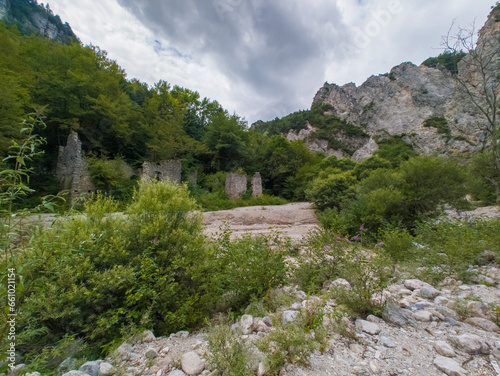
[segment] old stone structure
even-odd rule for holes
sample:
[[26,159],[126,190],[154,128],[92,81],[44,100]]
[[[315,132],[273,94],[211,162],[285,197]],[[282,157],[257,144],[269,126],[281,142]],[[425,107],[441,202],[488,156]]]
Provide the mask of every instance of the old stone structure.
[[254,197],[261,196],[262,194],[262,180],[259,172],[256,172],[252,178],[251,182],[252,188],[252,196]]
[[227,175],[225,189],[227,194],[231,199],[235,199],[239,197],[243,193],[247,190],[247,176],[240,174],[231,173]]
[[75,199],[83,195],[89,195],[93,193],[95,189],[90,178],[88,162],[82,157],[81,143],[77,133],[73,131],[68,135],[66,146],[60,148],[56,172],[57,177],[63,190],[68,190],[70,203]]
[[164,181],[168,180],[172,182],[180,184],[181,180],[181,174],[182,166],[180,160],[162,160],[164,161],[155,162],[145,161],[142,166],[142,179],[155,179],[159,181]]
[[197,172],[195,171],[193,172],[188,173],[187,178],[187,182],[188,180],[189,185],[193,186],[197,185]]

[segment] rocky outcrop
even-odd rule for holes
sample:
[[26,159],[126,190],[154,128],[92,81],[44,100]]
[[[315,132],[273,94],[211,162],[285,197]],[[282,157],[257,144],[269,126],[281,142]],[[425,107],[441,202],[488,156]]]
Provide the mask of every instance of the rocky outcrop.
[[[326,83],[315,95],[313,104],[329,104],[334,107],[328,112],[357,126],[362,126],[371,137],[354,155],[354,159],[361,160],[367,158],[376,148],[376,141],[391,136],[401,136],[404,141],[412,145],[418,154],[466,155],[479,149],[485,136],[478,128],[478,124],[484,124],[485,118],[480,112],[449,71],[440,66],[433,68],[406,62],[393,68],[389,73],[371,77],[358,87],[352,83],[341,86]],[[486,74],[492,77],[489,84],[498,87],[495,81],[498,68],[497,62],[500,43],[500,23],[498,19],[499,9],[495,9],[480,32],[476,49],[484,51],[483,56],[493,57],[494,63]],[[478,67],[470,62],[472,58],[468,54],[459,65],[459,74],[473,84],[481,83]],[[429,119],[446,119],[441,128],[433,127]]]
[[67,23],[63,24],[59,16],[55,16],[48,5],[46,6],[38,5],[35,1],[23,0],[0,0],[0,20],[4,21],[9,24],[15,24],[22,33],[28,35],[38,35],[53,39],[63,43],[72,43],[78,41],[70,26]]
[[155,162],[145,161],[142,165],[142,179],[147,180],[154,179],[160,181],[169,181],[175,183],[180,184],[181,181],[182,165],[180,160],[162,160],[164,161]]

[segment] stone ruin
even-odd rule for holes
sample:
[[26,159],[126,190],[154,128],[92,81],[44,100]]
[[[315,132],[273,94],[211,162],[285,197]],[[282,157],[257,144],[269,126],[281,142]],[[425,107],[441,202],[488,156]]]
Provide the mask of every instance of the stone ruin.
[[247,188],[247,176],[240,174],[231,173],[227,175],[226,180],[225,189],[228,196],[232,199],[236,199],[240,197],[242,193],[246,192]]
[[155,162],[145,161],[142,166],[142,179],[155,179],[159,181],[165,181],[167,180],[176,183],[180,185],[181,179],[182,166],[180,160],[162,160],[164,161]]
[[71,131],[67,139],[66,146],[60,148],[56,170],[56,174],[62,189],[69,191],[69,202],[72,203],[75,199],[80,197],[83,195],[90,195],[94,192],[95,188],[92,183],[89,171],[89,165],[82,155],[81,142],[76,132]]
[[[247,176],[240,174],[231,173],[227,175],[225,189],[227,194],[231,199],[235,199],[239,198],[242,194],[246,192],[247,188]],[[262,195],[262,180],[259,172],[256,172],[251,180],[252,192],[252,196],[255,197]]]
[[252,188],[252,196],[254,197],[261,196],[263,192],[262,191],[262,180],[259,172],[256,172],[252,178],[251,182]]

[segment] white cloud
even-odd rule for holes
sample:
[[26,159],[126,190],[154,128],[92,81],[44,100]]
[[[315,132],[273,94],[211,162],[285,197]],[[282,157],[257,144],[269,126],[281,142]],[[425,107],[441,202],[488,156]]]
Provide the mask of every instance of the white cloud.
[[89,0],[76,2],[72,0],[52,0],[50,4],[55,13],[70,24],[83,43],[98,45],[127,72],[129,78],[137,78],[151,85],[161,79],[197,91],[202,95],[219,101],[225,108],[247,118],[251,122],[262,118],[266,120],[309,107],[316,91],[325,81],[341,84],[353,82],[359,85],[369,76],[387,72],[395,65],[408,60],[419,65],[426,57],[438,55],[441,37],[446,33],[454,17],[461,26],[470,24],[475,18],[478,26],[483,24],[492,4],[491,0],[382,0],[336,0],[318,0],[307,3],[299,0],[248,1],[240,0],[167,0],[161,2],[154,0]]

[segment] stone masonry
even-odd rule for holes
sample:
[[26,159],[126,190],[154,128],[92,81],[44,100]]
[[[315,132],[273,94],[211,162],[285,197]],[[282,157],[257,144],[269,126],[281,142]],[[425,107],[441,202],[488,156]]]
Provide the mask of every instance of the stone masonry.
[[252,178],[251,182],[252,186],[252,196],[254,197],[261,196],[262,194],[262,180],[259,172],[256,172]]
[[69,198],[70,202],[82,195],[93,193],[95,189],[91,181],[88,163],[82,156],[81,143],[77,133],[72,131],[68,136],[66,146],[60,149],[56,171],[57,177],[63,190],[70,190]]
[[142,166],[142,179],[155,179],[159,181],[164,181],[168,180],[175,183],[180,184],[181,180],[181,174],[182,166],[180,160],[162,160],[164,161],[155,162],[145,161]]
[[247,190],[247,176],[240,174],[231,173],[227,175],[225,189],[227,194],[229,198],[234,199],[239,198],[241,194]]

